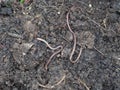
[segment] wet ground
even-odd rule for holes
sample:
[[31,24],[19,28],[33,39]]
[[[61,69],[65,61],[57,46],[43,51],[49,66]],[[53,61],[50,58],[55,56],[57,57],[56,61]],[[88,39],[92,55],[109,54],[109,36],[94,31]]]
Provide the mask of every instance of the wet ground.
[[[19,0],[0,0],[0,90],[120,90],[120,0],[32,0],[27,0],[23,3],[20,3]],[[80,56],[76,62],[72,61],[76,59],[80,54]]]

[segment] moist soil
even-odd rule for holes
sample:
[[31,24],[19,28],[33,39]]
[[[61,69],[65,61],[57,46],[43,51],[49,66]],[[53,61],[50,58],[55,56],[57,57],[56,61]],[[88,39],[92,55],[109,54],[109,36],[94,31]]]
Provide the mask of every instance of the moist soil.
[[[23,3],[18,0],[0,0],[0,90],[120,90],[120,0],[32,0],[27,0]],[[81,56],[77,62],[73,63],[70,60],[70,58],[74,43],[73,33],[69,30],[67,22],[67,17],[68,12],[69,14],[69,24],[76,37],[76,46],[74,54],[72,58],[74,60],[76,59],[82,47]],[[53,50],[49,48],[45,42],[37,39],[37,38],[41,38],[45,40],[52,47],[56,47],[60,45],[62,46],[62,50],[56,54],[51,60],[47,67],[46,71],[45,66],[50,57],[60,49]]]

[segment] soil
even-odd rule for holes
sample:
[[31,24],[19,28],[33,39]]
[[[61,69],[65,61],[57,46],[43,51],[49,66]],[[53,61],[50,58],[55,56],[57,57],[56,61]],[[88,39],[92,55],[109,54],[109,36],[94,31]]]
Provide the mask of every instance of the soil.
[[[120,0],[27,0],[23,3],[20,3],[19,0],[0,0],[0,90],[120,90]],[[82,48],[81,56],[77,62],[73,63],[70,61],[70,57],[73,47],[74,43],[74,39],[75,39],[69,29],[66,21],[67,13],[69,13],[69,22],[72,29],[76,36],[76,46],[74,54],[72,58],[75,59],[79,53],[81,48]],[[41,38],[47,41],[48,45],[49,43],[51,47],[56,47],[60,45],[63,47],[57,54],[58,49],[52,49],[43,41],[38,40],[37,38]],[[55,56],[51,58],[51,60],[47,67],[48,67],[46,71],[45,67],[47,62],[53,53]]]

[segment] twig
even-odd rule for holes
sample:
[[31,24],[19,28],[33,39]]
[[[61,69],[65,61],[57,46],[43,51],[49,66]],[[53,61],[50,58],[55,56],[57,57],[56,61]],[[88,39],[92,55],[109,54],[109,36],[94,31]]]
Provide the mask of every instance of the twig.
[[66,19],[67,17],[67,25],[69,29],[70,33],[71,32],[73,36],[74,41],[73,39],[74,42],[72,51],[70,57],[70,61],[73,63],[77,62],[81,55],[82,49],[83,48],[81,48],[76,60],[72,60],[76,47],[76,36],[74,32],[72,30],[69,23],[69,16],[70,10],[67,14]]
[[[62,51],[63,48],[63,46],[60,45],[54,48],[54,47],[51,47],[47,41],[41,38],[37,38],[37,40],[44,42],[51,50],[57,50],[58,48],[59,50],[53,53],[47,62],[45,66],[46,71],[48,69],[48,66],[50,62],[54,56]],[[60,48],[60,49],[59,48]]]
[[107,30],[99,24],[99,23],[87,16],[86,16],[88,20],[92,22],[97,25],[97,26],[101,28],[100,30],[102,30],[102,33]]
[[51,89],[55,87],[56,86],[57,86],[63,82],[63,79],[64,81],[66,76],[64,75],[56,84],[52,85],[43,85],[39,83],[37,84],[40,86],[44,88]]
[[102,55],[105,56],[105,55],[94,46],[93,48]]
[[7,34],[12,37],[18,38],[22,38],[24,37],[18,34],[8,32]]
[[111,58],[114,59],[120,60],[120,58],[118,57],[117,57],[106,55],[102,52],[99,50],[94,46],[93,48],[99,53],[103,56],[111,59]]

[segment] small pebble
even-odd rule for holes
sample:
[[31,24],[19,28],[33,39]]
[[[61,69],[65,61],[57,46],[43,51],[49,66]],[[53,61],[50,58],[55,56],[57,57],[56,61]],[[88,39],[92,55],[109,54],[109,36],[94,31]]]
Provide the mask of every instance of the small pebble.
[[89,4],[90,9],[92,6],[92,4]]
[[60,14],[60,12],[56,12],[59,14]]

